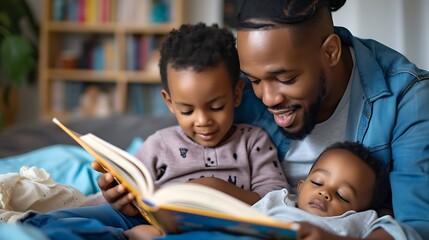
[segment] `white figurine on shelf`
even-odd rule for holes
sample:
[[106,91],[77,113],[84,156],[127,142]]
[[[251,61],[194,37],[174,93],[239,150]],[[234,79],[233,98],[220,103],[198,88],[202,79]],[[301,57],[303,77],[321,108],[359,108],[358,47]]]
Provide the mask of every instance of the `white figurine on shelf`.
[[93,117],[105,117],[111,115],[113,111],[112,102],[111,97],[109,93],[101,90],[98,86],[92,85],[86,88],[80,99],[80,103],[78,111],[78,116]]

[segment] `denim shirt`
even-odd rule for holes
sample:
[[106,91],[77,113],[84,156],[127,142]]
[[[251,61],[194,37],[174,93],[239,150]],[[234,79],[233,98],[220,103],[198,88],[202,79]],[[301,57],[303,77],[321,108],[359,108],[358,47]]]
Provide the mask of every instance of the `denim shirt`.
[[[419,69],[405,57],[399,53],[373,40],[355,38],[346,28],[336,27],[335,32],[341,39],[343,44],[352,47],[355,53],[355,62],[358,66],[361,82],[354,81],[352,86],[346,136],[346,140],[359,141],[369,148],[373,155],[384,162],[390,171],[389,175],[392,193],[392,205],[395,218],[417,230],[423,239],[429,239],[429,93],[429,72]],[[279,158],[283,160],[291,142],[284,137],[275,122],[272,115],[254,94],[250,82],[246,81],[242,102],[235,115],[236,121],[254,124],[263,128],[268,132],[278,149]]]

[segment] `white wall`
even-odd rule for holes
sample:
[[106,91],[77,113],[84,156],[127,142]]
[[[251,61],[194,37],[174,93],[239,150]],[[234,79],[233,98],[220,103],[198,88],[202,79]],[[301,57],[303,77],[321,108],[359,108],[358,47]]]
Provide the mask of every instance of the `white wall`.
[[[404,22],[404,33],[406,37],[404,39],[404,51],[405,55],[409,56],[417,65],[425,69],[429,70],[429,0],[417,0],[407,1],[403,0],[404,18],[406,19]],[[411,1],[414,4],[410,4]]]
[[193,23],[204,22],[208,24],[219,23],[217,24],[222,24],[223,12],[223,0],[185,0],[185,12],[184,23]]
[[407,56],[413,62],[418,66],[425,69],[429,69],[429,33],[428,29],[429,17],[429,1],[425,0],[347,0],[344,6],[337,12],[333,14],[335,25],[344,26],[348,28],[354,35],[363,38],[371,38],[383,43]]

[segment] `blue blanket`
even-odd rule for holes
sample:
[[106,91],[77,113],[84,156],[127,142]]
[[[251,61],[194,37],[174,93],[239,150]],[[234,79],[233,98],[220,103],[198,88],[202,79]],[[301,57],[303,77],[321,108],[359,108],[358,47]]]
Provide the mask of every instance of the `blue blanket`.
[[100,174],[92,169],[90,165],[93,159],[85,150],[78,146],[64,145],[52,145],[20,155],[0,159],[0,174],[15,172],[19,172],[19,169],[23,166],[36,166],[45,169],[50,175],[53,180],[59,183],[69,185],[77,189],[86,195],[95,193],[99,190],[96,182]]
[[[15,237],[12,239],[29,240],[48,240],[48,238],[38,229],[31,226],[15,224],[16,225],[9,224],[5,224],[0,222],[0,240],[11,239],[11,235]],[[230,235],[224,233],[218,232],[208,232],[196,231],[182,234],[165,236],[157,239],[162,240],[177,240],[200,239],[237,240],[257,240],[256,238],[252,238],[244,236],[240,236]]]
[[[92,169],[90,164],[93,160],[93,157],[87,153],[84,149],[78,146],[68,145],[54,145],[42,148],[23,154],[0,159],[0,174],[18,172],[22,166],[36,166],[44,169],[49,173],[54,181],[74,187],[86,195],[90,195],[99,191],[97,184],[97,180],[100,174]],[[135,138],[128,147],[126,151],[134,155],[138,148],[143,142],[143,140],[139,138]]]

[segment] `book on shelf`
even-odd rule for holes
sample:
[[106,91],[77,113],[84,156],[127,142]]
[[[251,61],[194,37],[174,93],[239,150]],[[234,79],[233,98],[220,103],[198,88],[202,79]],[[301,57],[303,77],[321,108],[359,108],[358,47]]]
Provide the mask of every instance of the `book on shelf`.
[[92,24],[96,23],[98,18],[97,13],[98,15],[99,8],[98,4],[98,0],[87,0],[86,2],[85,0],[84,13],[82,14],[85,14],[85,23]]
[[57,119],[53,117],[53,122],[57,125],[94,157],[97,162],[131,193],[135,196],[135,205],[142,215],[151,224],[159,229],[164,233],[179,233],[194,230],[214,230],[237,234],[254,236],[269,239],[296,239],[297,223],[281,222],[277,221],[265,215],[244,202],[217,190],[201,185],[189,183],[167,185],[158,189],[155,188],[151,174],[141,161],[127,152],[90,133],[82,135],[72,131]]
[[104,54],[104,61],[105,69],[108,70],[116,70],[118,69],[117,58],[115,57],[116,55],[116,42],[112,39],[104,39],[102,42]]
[[65,0],[55,0],[52,4],[52,19],[55,21],[63,21],[65,18],[66,4]]
[[127,109],[128,111],[134,113],[132,114],[143,115],[147,113],[148,113],[148,104],[146,94],[147,90],[147,86],[142,85],[144,84],[134,83],[130,83],[128,86],[128,90],[129,92],[127,101],[128,103]]
[[[78,0],[67,0],[66,5],[65,7],[67,12],[67,16],[65,20],[71,22],[77,22],[78,20]],[[57,20],[53,19],[55,20],[53,21],[59,21]]]
[[126,50],[125,48],[126,57],[126,61],[125,66],[126,64],[126,70],[133,71],[138,70],[138,68],[136,66],[138,65],[137,61],[137,57],[138,55],[136,50],[138,45],[137,42],[137,37],[133,35],[127,35],[125,40]]
[[112,1],[110,0],[99,0],[99,8],[98,21],[99,22],[105,23],[110,22],[110,17],[112,5]]
[[152,1],[130,0],[125,1],[118,1],[117,13],[116,14],[117,18],[117,22],[122,24],[131,25],[145,24],[149,23],[149,16],[152,10]]
[[84,23],[93,24],[100,23],[104,23],[111,22],[114,18],[115,9],[117,0],[52,0],[52,21],[64,21]]
[[93,70],[100,71],[106,70],[105,69],[105,50],[102,43],[98,42],[99,43],[95,44],[93,49],[92,50],[92,56],[91,63],[92,61]]
[[114,22],[127,25],[137,25],[169,22],[172,17],[170,12],[173,4],[173,0],[161,0],[157,1],[147,0],[52,0],[52,7],[51,9],[52,21],[67,21],[88,24],[93,24]]

